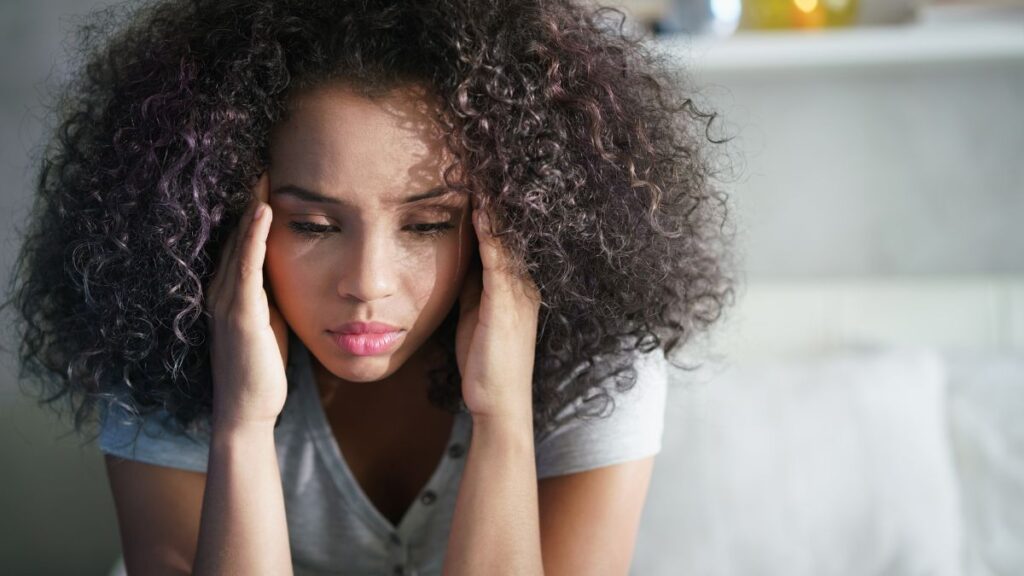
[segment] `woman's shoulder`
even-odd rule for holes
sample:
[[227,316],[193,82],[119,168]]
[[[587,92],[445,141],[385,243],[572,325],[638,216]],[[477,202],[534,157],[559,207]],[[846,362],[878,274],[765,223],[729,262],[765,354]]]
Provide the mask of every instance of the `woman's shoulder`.
[[[98,447],[102,453],[130,460],[206,473],[211,433],[209,414],[199,414],[186,426],[182,426],[166,408],[140,410],[123,394],[117,394],[105,399],[99,406],[99,433],[97,439]],[[306,435],[292,433],[306,421],[301,412],[303,408],[299,393],[298,375],[290,364],[288,372],[289,390],[287,399],[274,431],[279,455],[288,451],[294,442],[304,441]]]
[[134,461],[201,472],[206,472],[210,434],[208,418],[200,416],[188,427],[182,427],[166,409],[160,408],[143,412],[133,410],[123,399],[113,399],[101,404],[98,446],[103,453]]
[[556,425],[536,443],[537,470],[538,478],[581,471],[653,455],[660,452],[667,396],[668,364],[662,350],[656,349],[650,352],[635,352],[632,365],[636,373],[636,380],[628,390],[617,392],[613,387],[608,393],[608,405],[598,414],[590,416],[584,398],[579,398],[563,409],[556,419]]

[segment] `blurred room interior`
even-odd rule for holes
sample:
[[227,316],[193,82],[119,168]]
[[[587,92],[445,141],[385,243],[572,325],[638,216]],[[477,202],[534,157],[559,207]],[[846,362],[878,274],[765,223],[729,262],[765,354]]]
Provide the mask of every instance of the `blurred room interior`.
[[[672,371],[663,443],[642,522],[633,575],[753,576],[1006,576],[1024,574],[1024,384],[1024,115],[1024,0],[609,0],[627,14],[626,25],[649,34],[650,43],[693,89],[693,101],[718,113],[710,134],[724,139],[720,177],[734,212],[741,285],[734,304],[716,331],[693,342],[689,356],[700,368]],[[116,519],[100,454],[20,390],[9,355],[0,396],[0,557],[4,574],[114,574],[119,553]],[[38,97],[67,71],[61,44],[76,16],[112,3],[99,0],[7,1],[0,6],[3,33],[0,170],[8,192],[4,197],[4,270],[9,270],[17,248],[14,231],[30,206],[33,178],[28,153],[43,137]]]

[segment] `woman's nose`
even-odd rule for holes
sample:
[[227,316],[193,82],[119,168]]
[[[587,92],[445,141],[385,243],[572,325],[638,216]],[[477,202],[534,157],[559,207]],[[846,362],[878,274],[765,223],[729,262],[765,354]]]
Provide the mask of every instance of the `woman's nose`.
[[346,247],[349,257],[344,262],[338,289],[340,295],[366,302],[383,299],[395,293],[397,282],[396,253],[385,238],[366,236],[355,245]]

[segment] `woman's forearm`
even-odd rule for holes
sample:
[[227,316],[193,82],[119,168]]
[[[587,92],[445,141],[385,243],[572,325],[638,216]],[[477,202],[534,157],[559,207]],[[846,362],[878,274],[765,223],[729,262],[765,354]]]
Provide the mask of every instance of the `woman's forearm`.
[[285,513],[283,493],[274,440],[273,424],[220,426],[215,423],[212,427],[206,485],[193,574],[200,575],[244,574],[249,575],[291,575],[292,571],[289,538]]
[[451,531],[448,542],[444,567],[444,576],[473,575],[522,575],[539,576],[543,574],[541,549],[536,470],[532,422],[493,421],[474,419],[472,438],[458,492]]

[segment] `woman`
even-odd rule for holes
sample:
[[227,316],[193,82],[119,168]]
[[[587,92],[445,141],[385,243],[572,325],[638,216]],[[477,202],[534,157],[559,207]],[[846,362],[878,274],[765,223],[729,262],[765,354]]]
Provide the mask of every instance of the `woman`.
[[704,141],[709,116],[696,110],[658,60],[599,11],[566,0],[450,1],[165,0],[143,5],[119,18],[109,10],[81,29],[86,61],[58,102],[59,127],[41,162],[37,203],[18,264],[14,302],[23,320],[22,365],[44,387],[47,402],[66,399],[80,428],[96,411],[129,574],[626,574],[655,456],[660,449],[667,358],[718,318],[732,294],[724,239],[725,194],[715,189]]

